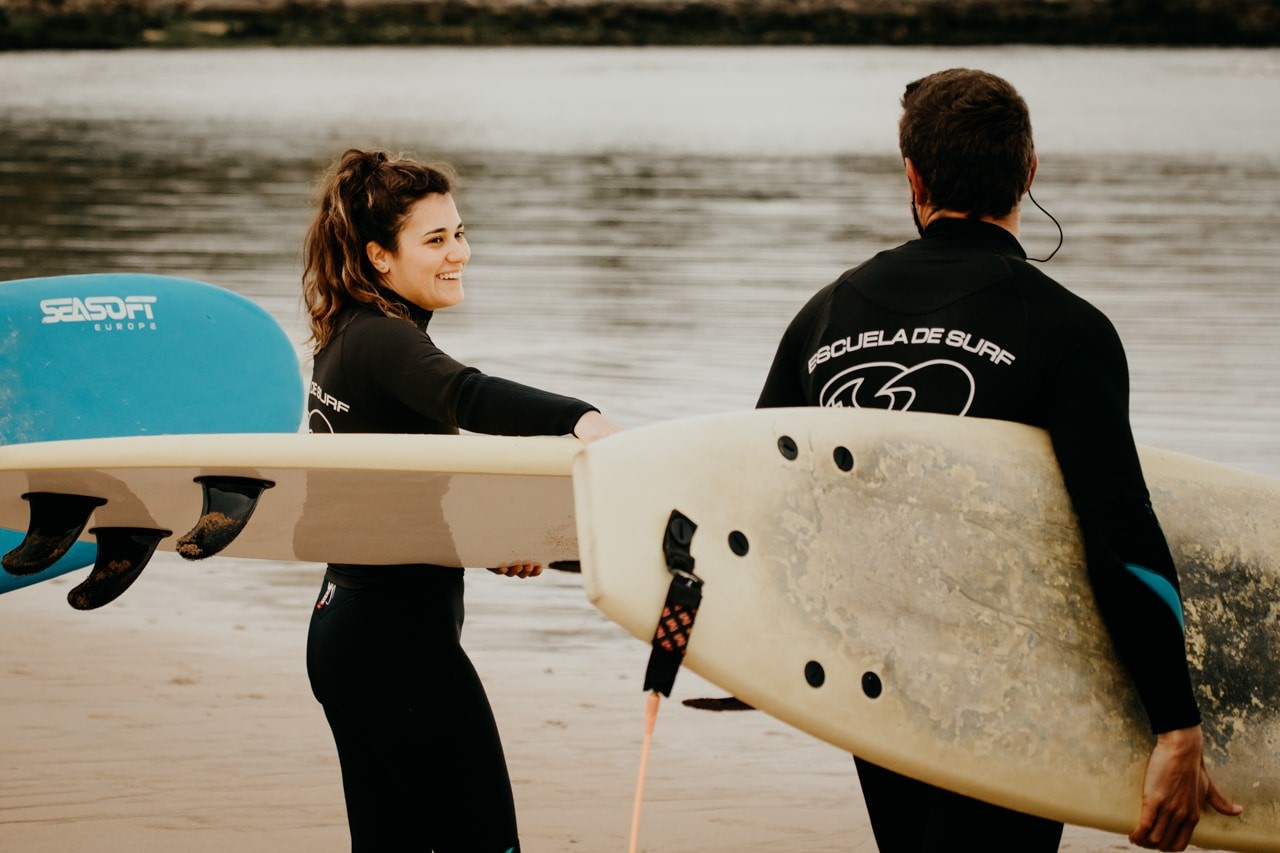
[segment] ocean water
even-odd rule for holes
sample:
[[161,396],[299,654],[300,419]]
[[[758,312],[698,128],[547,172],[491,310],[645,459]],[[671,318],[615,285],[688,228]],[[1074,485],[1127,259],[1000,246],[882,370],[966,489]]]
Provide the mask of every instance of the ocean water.
[[[1065,244],[1044,270],[1109,313],[1127,344],[1133,379],[1133,419],[1138,441],[1280,476],[1280,338],[1273,329],[1280,318],[1280,50],[1053,49],[1024,47],[992,49],[785,48],[781,49],[278,49],[0,54],[0,277],[129,270],[189,276],[231,287],[266,304],[302,345],[306,335],[298,303],[299,249],[316,174],[347,146],[379,146],[452,162],[462,174],[458,200],[474,250],[465,303],[434,320],[434,336],[452,354],[488,372],[588,398],[627,426],[752,406],[781,330],[810,293],[871,253],[914,237],[896,146],[897,101],[906,82],[933,70],[958,66],[987,68],[1015,82],[1031,105],[1041,163],[1035,193],[1065,229]],[[1058,236],[1049,218],[1029,206],[1023,217],[1023,241],[1032,257],[1049,254]]]

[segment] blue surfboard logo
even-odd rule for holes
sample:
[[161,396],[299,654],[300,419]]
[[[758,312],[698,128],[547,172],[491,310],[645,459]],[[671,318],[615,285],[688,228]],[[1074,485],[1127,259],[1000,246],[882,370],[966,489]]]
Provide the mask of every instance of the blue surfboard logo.
[[95,322],[95,329],[100,329],[103,322],[116,328],[156,328],[153,308],[158,298],[153,295],[140,295],[120,296],[104,295],[83,297],[68,296],[42,299],[38,305],[43,313],[42,324]]

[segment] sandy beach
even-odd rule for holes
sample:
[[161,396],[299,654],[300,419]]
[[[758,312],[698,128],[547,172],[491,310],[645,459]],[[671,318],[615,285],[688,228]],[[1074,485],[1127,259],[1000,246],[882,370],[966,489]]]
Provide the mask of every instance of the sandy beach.
[[[309,691],[304,666],[306,622],[320,567],[219,559],[192,565],[162,553],[122,599],[95,612],[74,612],[64,599],[80,572],[0,597],[0,646],[4,654],[0,726],[0,850],[27,853],[170,851],[342,851],[347,842],[338,766],[326,724]],[[643,730],[644,698],[640,688],[648,649],[607,621],[584,599],[577,576],[553,573],[524,582],[472,571],[468,576],[468,615],[464,641],[485,680],[503,732],[518,803],[525,853],[626,851]],[[851,760],[838,750],[755,712],[717,713],[686,708],[680,699],[723,694],[687,670],[660,709],[650,761],[640,839],[643,851],[875,851]],[[1069,826],[1061,849],[1081,853],[1133,849],[1119,836]]]

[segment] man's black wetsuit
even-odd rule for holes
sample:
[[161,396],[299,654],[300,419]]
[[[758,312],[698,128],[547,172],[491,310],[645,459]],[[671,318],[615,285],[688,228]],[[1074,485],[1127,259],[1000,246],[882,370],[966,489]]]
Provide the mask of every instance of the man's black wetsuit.
[[[463,615],[463,569],[421,565],[377,566],[330,565],[312,614],[306,662],[314,694],[322,704],[335,738],[342,770],[353,852],[407,850],[441,853],[506,853],[519,850],[514,804],[498,730],[480,680],[460,644]],[[457,362],[434,345],[425,330],[431,314],[384,290],[382,295],[403,308],[411,320],[388,317],[369,305],[348,306],[339,316],[334,337],[315,359],[309,402],[310,431],[456,434],[460,430],[505,435],[568,434],[592,405],[486,375]]]
[[[1031,266],[1016,238],[1003,227],[975,220],[941,219],[930,224],[920,239],[879,254],[817,293],[796,316],[784,335],[757,407],[824,406],[926,411],[1015,421],[1047,429],[1084,534],[1091,583],[1102,615],[1157,733],[1197,725],[1200,721],[1186,662],[1178,579],[1167,545],[1150,505],[1128,418],[1128,370],[1123,347],[1112,325],[1102,313]],[[945,793],[859,760],[858,768],[877,841],[882,851],[949,849],[970,833],[1019,843],[1018,850],[1056,850],[1062,826]]]

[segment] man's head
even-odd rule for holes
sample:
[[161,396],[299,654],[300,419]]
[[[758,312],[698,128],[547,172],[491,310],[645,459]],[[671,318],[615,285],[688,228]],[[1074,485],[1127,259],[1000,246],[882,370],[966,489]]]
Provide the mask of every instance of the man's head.
[[916,190],[925,194],[920,200],[933,208],[965,214],[971,218],[1002,218],[1013,211],[1030,184],[1035,156],[1029,112],[1025,102],[1010,83],[985,71],[952,68],[909,83],[902,98],[903,113],[899,126],[900,148],[904,158],[911,161],[923,187]]

